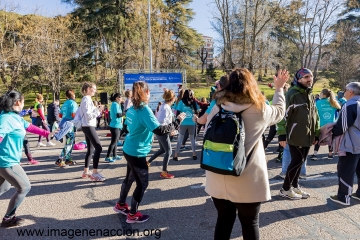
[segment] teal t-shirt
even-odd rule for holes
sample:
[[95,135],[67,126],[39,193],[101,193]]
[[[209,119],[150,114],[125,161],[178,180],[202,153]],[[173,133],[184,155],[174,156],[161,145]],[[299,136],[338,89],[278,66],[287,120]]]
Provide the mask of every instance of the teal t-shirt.
[[127,128],[129,132],[126,137],[124,146],[123,147],[123,151],[127,154],[136,157],[145,157],[150,152],[152,145],[153,133],[152,131],[160,126],[160,124],[150,108],[146,105],[142,105],[144,106],[136,110],[132,105],[126,112],[126,120]]
[[316,102],[316,106],[319,114],[320,122],[320,127],[321,127],[329,123],[333,123],[337,120],[336,119],[335,113],[337,109],[331,106],[330,103],[329,99],[321,99]]
[[122,120],[121,116],[119,119],[117,116],[118,113],[122,114],[121,105],[116,102],[112,102],[110,110],[110,118],[111,120],[109,126],[113,128],[117,128],[122,129]]
[[65,101],[62,106],[60,112],[62,115],[62,119],[65,120],[73,120],[72,114],[77,112],[78,106],[76,102],[73,100],[69,99]]
[[0,113],[0,137],[4,139],[2,141],[0,144],[0,168],[8,168],[13,166],[19,164],[22,157],[23,141],[26,133],[26,129],[29,127],[30,123],[26,121],[19,115],[13,112],[8,113]]
[[216,101],[213,99],[210,103],[210,104],[208,108],[205,112],[206,114],[210,114],[210,113],[212,109],[216,104]]
[[196,109],[194,110],[192,106],[187,106],[182,102],[184,101],[180,101],[177,106],[177,110],[182,113],[186,113],[186,117],[185,118],[181,124],[182,125],[186,126],[191,125],[195,125],[195,123],[192,119],[195,113],[199,108],[197,104],[196,105]]

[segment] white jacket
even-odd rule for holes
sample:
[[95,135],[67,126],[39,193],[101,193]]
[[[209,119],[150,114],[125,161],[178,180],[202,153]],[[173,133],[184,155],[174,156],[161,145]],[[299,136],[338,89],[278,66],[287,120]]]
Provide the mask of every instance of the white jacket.
[[100,114],[99,110],[96,108],[90,96],[84,96],[82,99],[80,106],[78,110],[77,115],[81,118],[82,126],[89,126],[96,127],[97,119],[96,119]]

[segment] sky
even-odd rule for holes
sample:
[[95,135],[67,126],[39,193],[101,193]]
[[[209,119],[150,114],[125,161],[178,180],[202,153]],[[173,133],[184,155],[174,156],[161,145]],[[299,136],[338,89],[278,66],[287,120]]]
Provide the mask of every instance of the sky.
[[[59,0],[6,0],[6,2],[11,3],[18,3],[19,8],[15,11],[22,14],[28,14],[35,13],[39,15],[49,16],[64,15],[72,11],[73,7],[71,5],[63,3]],[[195,29],[200,33],[204,35],[216,38],[216,34],[211,28],[210,22],[212,17],[211,12],[212,8],[210,4],[211,0],[194,0],[189,6],[196,14],[194,18],[190,24],[191,27]]]

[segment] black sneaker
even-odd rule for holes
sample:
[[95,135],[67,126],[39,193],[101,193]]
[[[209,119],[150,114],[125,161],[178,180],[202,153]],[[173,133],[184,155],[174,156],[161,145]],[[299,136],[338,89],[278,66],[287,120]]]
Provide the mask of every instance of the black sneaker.
[[65,163],[67,166],[71,166],[76,165],[76,162],[72,160],[66,160]]
[[330,196],[329,200],[330,198],[330,200],[338,203],[342,205],[349,206],[350,204],[350,202],[344,202],[338,199],[337,195],[333,195],[335,196]]
[[310,156],[310,159],[314,161],[317,161],[318,159],[317,155],[314,155],[314,154]]
[[333,159],[335,157],[332,155],[328,154],[327,158],[329,159]]
[[356,193],[353,193],[351,196],[352,198],[360,201],[360,197],[357,196]]
[[281,163],[282,161],[283,152],[281,152],[278,154],[278,158],[277,156],[276,161]]
[[188,150],[188,147],[184,146],[182,146],[181,145],[180,150]]
[[1,227],[6,227],[19,226],[23,224],[24,220],[15,216],[12,217],[8,219],[3,218],[3,219],[1,223]]

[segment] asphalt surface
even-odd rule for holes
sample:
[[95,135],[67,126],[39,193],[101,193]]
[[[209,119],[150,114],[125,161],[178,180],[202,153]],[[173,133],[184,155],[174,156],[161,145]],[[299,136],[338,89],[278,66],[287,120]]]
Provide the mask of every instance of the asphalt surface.
[[[162,157],[155,160],[150,167],[150,183],[139,208],[142,213],[150,215],[150,220],[141,224],[127,224],[125,216],[115,213],[112,209],[119,196],[120,186],[126,174],[126,161],[123,159],[114,163],[105,163],[104,159],[110,140],[105,134],[109,131],[102,130],[98,132],[103,146],[103,150],[99,167],[102,174],[108,179],[104,182],[94,182],[80,178],[83,169],[85,150],[73,151],[73,159],[77,161],[78,165],[60,169],[54,165],[63,145],[59,142],[53,147],[35,148],[37,137],[29,134],[34,159],[41,161],[39,165],[27,165],[26,157],[22,159],[22,165],[29,177],[33,187],[18,209],[17,215],[27,220],[23,226],[5,229],[0,227],[0,239],[12,240],[19,239],[177,239],[212,239],[217,215],[211,199],[204,191],[205,173],[199,166],[199,160],[194,161],[190,150],[180,153],[178,162],[170,160],[168,171],[175,175],[175,179],[163,179],[159,177],[162,167]],[[277,176],[281,170],[281,164],[275,161],[277,154],[272,152],[277,148],[274,140],[267,151],[269,178],[273,200],[262,204],[260,216],[260,229],[261,239],[360,239],[360,201],[351,199],[351,206],[345,207],[329,200],[329,196],[337,192],[337,177],[336,173],[337,157],[331,160],[327,159],[327,147],[320,148],[320,161],[308,161],[308,179],[299,181],[303,188],[312,195],[307,200],[287,200],[277,196],[283,181]],[[0,197],[0,215],[4,215],[10,198],[16,189],[12,188]],[[242,239],[240,222],[236,219],[231,239]],[[76,142],[84,140],[83,133],[78,133]],[[134,183],[126,203],[131,204],[131,195],[135,185]],[[152,152],[157,150],[159,144],[155,140]],[[197,146],[197,154],[200,159],[200,146]],[[201,142],[200,136],[196,141]],[[356,183],[353,189],[357,189]]]

